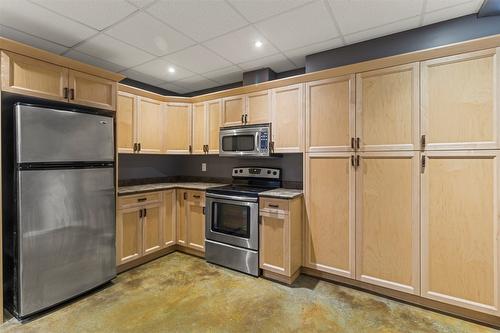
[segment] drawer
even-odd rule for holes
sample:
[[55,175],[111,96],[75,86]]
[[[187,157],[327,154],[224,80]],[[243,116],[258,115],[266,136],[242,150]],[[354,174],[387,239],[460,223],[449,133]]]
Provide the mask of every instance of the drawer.
[[205,192],[203,191],[197,191],[191,190],[186,192],[188,192],[188,200],[195,202],[202,202],[204,205],[205,201]]
[[161,199],[161,192],[150,192],[152,193],[137,194],[119,197],[118,200],[118,207],[121,208],[125,208],[133,206],[159,202]]
[[260,198],[259,209],[262,211],[272,213],[284,214],[288,214],[289,210],[289,200],[284,199],[268,198]]

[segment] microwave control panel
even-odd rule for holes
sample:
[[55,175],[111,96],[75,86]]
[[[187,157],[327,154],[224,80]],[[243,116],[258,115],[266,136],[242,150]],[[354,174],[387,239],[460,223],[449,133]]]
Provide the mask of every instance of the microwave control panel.
[[267,130],[261,130],[260,133],[260,150],[263,151],[267,151],[269,146],[269,134]]

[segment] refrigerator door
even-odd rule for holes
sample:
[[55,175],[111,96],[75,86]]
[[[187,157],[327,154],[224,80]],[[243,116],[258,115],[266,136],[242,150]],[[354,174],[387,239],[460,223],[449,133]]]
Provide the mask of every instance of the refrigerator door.
[[80,169],[33,170],[18,171],[18,210],[19,214],[18,227],[19,255],[18,259],[19,275],[17,312],[20,317],[29,315],[89,290],[113,278],[116,274],[115,243],[115,209],[114,176],[113,168],[84,168]]
[[15,108],[15,114],[17,163],[56,162],[108,161],[114,161],[114,146],[113,117],[61,110],[18,104]]

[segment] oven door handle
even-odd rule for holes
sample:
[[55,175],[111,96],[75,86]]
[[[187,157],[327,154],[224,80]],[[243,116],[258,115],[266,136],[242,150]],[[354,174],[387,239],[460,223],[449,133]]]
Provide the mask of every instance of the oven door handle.
[[222,199],[231,200],[243,201],[256,202],[258,201],[258,198],[254,197],[242,196],[224,195],[209,193],[207,193],[206,196],[208,198]]

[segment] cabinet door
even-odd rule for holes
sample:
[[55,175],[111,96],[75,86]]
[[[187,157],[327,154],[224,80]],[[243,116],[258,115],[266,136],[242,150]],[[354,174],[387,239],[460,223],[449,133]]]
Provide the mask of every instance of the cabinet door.
[[282,214],[265,212],[261,211],[260,216],[261,222],[260,226],[259,253],[260,268],[280,274],[288,276],[290,275],[290,254],[288,250],[290,246],[290,225],[288,217],[288,214]]
[[175,244],[176,242],[176,191],[174,190],[163,191],[163,206],[164,210],[163,217],[163,246],[167,247]]
[[161,153],[162,139],[163,130],[162,127],[162,102],[142,97],[138,97],[138,142],[140,145],[139,152],[144,153]]
[[13,53],[1,51],[1,80],[2,90],[14,93],[23,94],[36,97],[53,100],[67,102],[68,100],[67,92],[68,84],[68,69],[55,65]]
[[141,223],[142,207],[135,207],[126,209],[118,210],[117,215],[116,227],[117,247],[117,265],[119,265],[136,259],[142,256],[143,252],[142,238],[142,227]]
[[177,190],[177,205],[176,209],[177,221],[177,229],[176,236],[177,244],[184,246],[187,246],[187,200],[188,190]]
[[354,75],[349,75],[336,78],[312,82],[306,84],[306,152],[334,151],[351,151],[351,139],[355,134],[355,102]]
[[422,186],[421,196],[422,244],[422,296],[436,300],[499,316],[500,278],[498,274],[499,265],[498,190],[499,151],[485,151],[455,152],[429,152],[425,154],[426,165],[421,178]]
[[134,144],[136,141],[136,109],[137,103],[135,96],[127,93],[119,92],[118,94],[116,118],[117,126],[117,145],[119,153],[134,153]]
[[149,205],[143,207],[143,242],[143,251],[144,255],[160,250],[163,246],[162,234],[162,230],[163,218],[161,210],[161,203]]
[[304,96],[303,92],[304,88],[303,84],[295,85],[274,89],[272,93],[272,133],[274,145],[274,151],[278,153],[295,152],[302,152],[304,144],[303,140],[304,116]]
[[188,191],[188,216],[187,218],[188,246],[194,249],[204,252],[205,250],[205,204],[204,193],[199,191]]
[[419,294],[420,281],[419,212],[419,154],[415,152],[380,152],[376,153],[361,153],[359,165],[356,172],[356,276],[358,280],[409,293]]
[[306,225],[304,266],[347,277],[354,278],[354,260],[355,252],[354,243],[355,217],[354,210],[355,177],[354,168],[351,164],[352,154],[347,152],[343,153],[306,154],[306,186],[305,190],[306,200]]
[[356,135],[360,140],[360,149],[365,151],[386,150],[419,150],[419,63],[410,64],[357,74],[356,81]]
[[208,147],[208,153],[213,154],[219,154],[219,132],[222,125],[221,118],[221,104],[222,106],[221,100],[211,101],[207,102],[208,127],[208,134],[207,132],[208,137],[207,141]]
[[256,124],[269,123],[271,119],[270,113],[271,101],[271,96],[270,91],[267,90],[246,95],[246,111],[245,115],[246,119],[246,124]]
[[192,115],[192,153],[197,154],[205,154],[204,147],[206,143],[206,104],[204,103],[193,104]]
[[222,100],[222,120],[223,126],[242,125],[243,123],[243,118],[245,111],[245,102],[243,96],[233,96],[231,97],[227,97]]
[[176,154],[189,154],[191,150],[191,104],[183,103],[167,103],[165,110],[164,119],[165,136],[164,147],[164,152]]
[[421,122],[422,135],[426,136],[426,149],[453,149],[500,148],[498,137],[499,125],[498,115],[500,106],[498,99],[500,95],[498,85],[500,78],[500,65],[497,48],[481,51],[458,55],[421,62],[422,117]]
[[70,91],[69,96],[70,102],[82,105],[103,109],[112,110],[116,110],[116,102],[117,86],[116,82],[73,70],[69,70],[69,87]]

